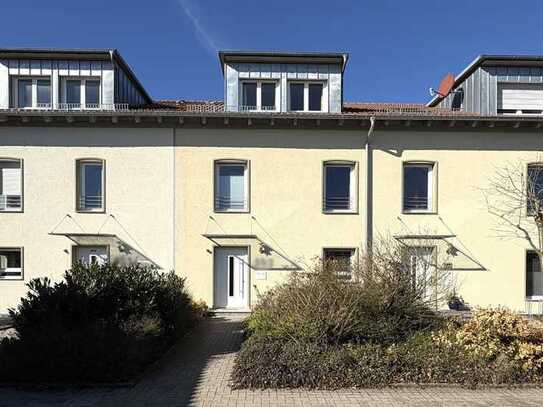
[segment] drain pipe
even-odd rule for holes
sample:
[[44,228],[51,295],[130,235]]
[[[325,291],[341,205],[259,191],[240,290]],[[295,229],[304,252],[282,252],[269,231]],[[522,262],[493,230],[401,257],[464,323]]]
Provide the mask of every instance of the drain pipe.
[[366,199],[365,206],[366,211],[365,234],[365,249],[367,255],[371,256],[373,241],[373,190],[372,186],[373,178],[373,158],[371,140],[375,125],[375,116],[370,116],[370,126],[367,133],[365,151],[365,160],[366,164],[365,179],[365,195]]

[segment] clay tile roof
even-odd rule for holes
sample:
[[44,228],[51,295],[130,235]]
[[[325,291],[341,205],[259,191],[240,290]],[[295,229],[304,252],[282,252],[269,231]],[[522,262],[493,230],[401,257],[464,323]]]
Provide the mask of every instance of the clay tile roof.
[[[477,114],[437,107],[431,107],[418,103],[379,103],[357,102],[346,102],[343,106],[343,114],[348,115],[371,116],[371,115],[384,116],[422,116],[426,117],[439,116],[480,116]],[[220,113],[224,112],[224,101],[166,100],[160,100],[144,106],[144,109],[151,110],[168,110],[198,113]],[[305,113],[298,113],[303,116]]]

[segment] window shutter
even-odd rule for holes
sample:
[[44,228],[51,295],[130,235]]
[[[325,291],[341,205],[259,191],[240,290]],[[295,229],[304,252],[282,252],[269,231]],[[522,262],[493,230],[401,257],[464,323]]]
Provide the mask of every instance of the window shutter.
[[21,168],[2,168],[2,195],[21,195]]
[[543,86],[540,84],[500,84],[498,91],[498,109],[511,110],[543,110]]

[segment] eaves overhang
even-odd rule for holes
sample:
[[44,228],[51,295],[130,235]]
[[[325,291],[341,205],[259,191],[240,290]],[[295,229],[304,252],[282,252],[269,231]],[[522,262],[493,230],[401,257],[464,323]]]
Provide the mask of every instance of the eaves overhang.
[[337,64],[341,66],[342,74],[344,71],[349,58],[349,54],[345,52],[295,52],[273,51],[219,51],[218,54],[221,67],[224,74],[224,66],[226,62],[255,63],[304,63],[327,64]]
[[324,113],[314,114],[286,113],[188,112],[156,110],[100,111],[47,111],[6,109],[0,111],[0,126],[55,127],[93,127],[168,128],[254,128],[325,129],[348,130],[370,128],[370,117],[375,121],[375,130],[415,130],[420,131],[429,130],[434,131],[438,130],[497,131],[540,131],[543,126],[543,116],[538,117],[461,115],[457,113],[449,115],[383,114],[328,114]]

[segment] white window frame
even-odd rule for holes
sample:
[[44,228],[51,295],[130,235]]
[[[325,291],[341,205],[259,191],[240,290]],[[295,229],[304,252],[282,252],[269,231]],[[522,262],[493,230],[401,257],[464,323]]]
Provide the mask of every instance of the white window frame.
[[[250,197],[249,160],[235,160],[227,159],[225,160],[216,160],[214,163],[214,183],[213,202],[214,212],[221,213],[250,213]],[[217,203],[217,195],[219,191],[219,175],[220,167],[224,166],[244,166],[244,208],[238,209],[221,209]]]
[[[104,213],[106,209],[105,206],[106,190],[105,175],[106,169],[105,160],[94,158],[84,158],[76,160],[76,212],[83,213]],[[101,189],[101,203],[100,207],[94,208],[88,208],[81,203],[81,199],[84,195],[84,187],[85,183],[83,170],[86,165],[96,165],[99,164],[102,166]]]
[[351,251],[350,262],[350,270],[345,271],[344,275],[348,275],[350,277],[345,279],[347,281],[354,281],[353,271],[353,267],[357,259],[357,247],[326,247],[322,249],[322,258],[323,262],[326,261],[327,252],[336,251]]
[[[402,213],[408,214],[427,213],[436,213],[437,211],[435,199],[436,197],[435,184],[436,162],[407,161],[403,162],[402,175],[402,192],[401,201]],[[428,193],[427,200],[428,204],[426,209],[410,209],[405,207],[405,196],[406,192],[405,179],[405,175],[406,167],[410,167],[429,168],[427,183],[427,189]]]
[[[306,81],[296,80],[288,80],[287,83],[287,101],[288,111],[293,112],[298,112],[317,113],[328,112],[328,82],[321,80],[310,80]],[[290,85],[293,84],[304,84],[304,99],[303,103],[304,107],[303,110],[291,110],[291,96]],[[322,84],[321,106],[321,110],[309,110],[309,84]]]
[[15,162],[19,163],[20,179],[20,202],[19,207],[15,208],[10,208],[0,209],[0,213],[4,213],[7,212],[11,213],[16,212],[23,212],[24,192],[24,173],[23,160],[18,158],[0,157],[0,162]]
[[[254,111],[275,112],[279,111],[280,95],[280,85],[279,81],[273,80],[252,80],[249,79],[240,81],[240,88],[239,93],[240,97],[239,110],[242,111]],[[275,88],[275,105],[273,109],[262,109],[262,83],[274,84]],[[250,83],[256,84],[256,105],[255,109],[249,109],[249,106],[243,105],[243,85],[246,84],[252,84]]]
[[[357,213],[358,203],[358,191],[357,184],[358,186],[357,167],[356,162],[346,161],[323,161],[322,192],[322,207],[323,213],[329,214],[340,213]],[[349,190],[349,209],[328,209],[326,204],[327,194],[326,187],[327,167],[345,167],[350,169]]]
[[[52,78],[49,76],[17,76],[13,78],[12,93],[13,91],[13,106],[18,109],[23,109],[44,110],[51,109],[52,105],[53,94],[52,89]],[[27,107],[19,107],[19,80],[30,80],[32,83],[32,97],[31,95],[32,101],[31,106]],[[47,106],[38,106],[37,97],[37,82],[41,80],[48,80],[50,83],[50,103],[43,105]]]
[[[24,248],[22,247],[17,247],[13,246],[15,247],[0,247],[0,252],[3,251],[19,251],[20,255],[20,259],[21,267],[19,268],[6,268],[5,271],[8,272],[18,272],[21,274],[17,276],[4,276],[0,275],[0,280],[24,280]],[[1,263],[0,266],[1,268]]]
[[[79,77],[63,76],[61,79],[61,105],[68,109],[73,110],[99,110],[102,106],[102,78],[98,76],[92,77]],[[79,106],[68,106],[68,103],[66,101],[67,96],[66,87],[67,81],[80,81],[80,101]],[[95,81],[99,82],[99,99],[97,107],[87,107],[86,102],[86,81]]]

